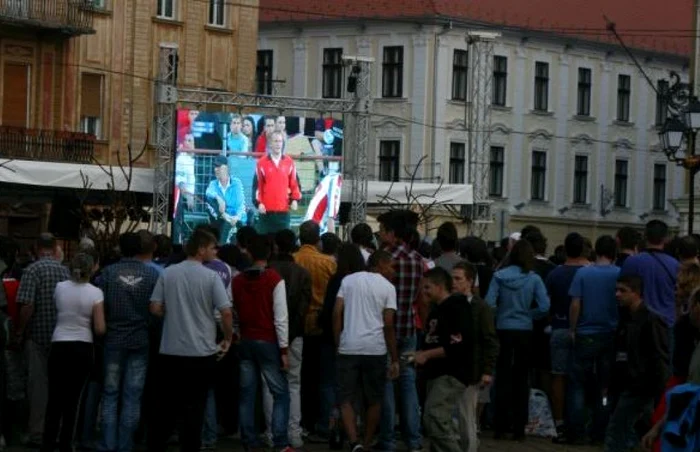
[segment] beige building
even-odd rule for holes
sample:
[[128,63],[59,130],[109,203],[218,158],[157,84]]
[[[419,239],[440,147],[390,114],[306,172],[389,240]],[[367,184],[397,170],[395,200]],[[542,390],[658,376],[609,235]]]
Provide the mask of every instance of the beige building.
[[[178,85],[250,92],[254,87],[258,10],[258,0],[223,1],[219,0],[8,0],[0,2],[0,162],[13,160],[0,169],[0,234],[34,236],[48,224],[50,205],[57,195],[72,196],[79,170],[98,178],[103,173],[96,164],[116,167],[118,152],[125,166],[128,144],[136,156],[145,145],[148,149],[133,166],[150,167],[153,163],[154,82],[158,73],[160,46],[176,46],[179,52]],[[62,172],[74,182],[63,184]],[[150,205],[150,194],[144,193],[144,203]],[[149,175],[138,173],[147,184]]]
[[[665,116],[664,104],[622,48],[607,38],[565,35],[520,26],[488,25],[488,17],[500,17],[498,10],[487,17],[483,11],[479,22],[470,22],[467,7],[461,12],[444,5],[446,13],[437,15],[391,8],[388,1],[378,9],[361,2],[339,1],[325,19],[322,11],[307,16],[302,13],[268,12],[261,17],[258,46],[258,75],[285,82],[262,84],[260,88],[273,87],[278,95],[318,97],[344,97],[348,71],[340,62],[341,54],[374,57],[372,87],[374,99],[370,143],[370,175],[373,180],[399,180],[426,154],[430,160],[418,173],[425,182],[469,183],[469,149],[465,121],[472,106],[467,94],[472,71],[467,32],[483,28],[501,33],[494,46],[491,89],[491,130],[487,181],[492,217],[487,237],[494,241],[531,223],[542,227],[552,244],[561,243],[566,233],[575,230],[593,237],[627,226],[641,227],[652,218],[661,219],[678,228],[680,216],[670,201],[685,193],[685,172],[667,161],[659,146],[657,131]],[[653,84],[663,84],[673,70],[687,78],[687,46],[672,47],[666,39],[631,39],[634,54]],[[503,7],[502,17],[509,15],[504,1],[496,1],[493,8]],[[303,1],[295,1],[288,8],[304,11]],[[271,8],[279,2],[263,0],[261,4]]]

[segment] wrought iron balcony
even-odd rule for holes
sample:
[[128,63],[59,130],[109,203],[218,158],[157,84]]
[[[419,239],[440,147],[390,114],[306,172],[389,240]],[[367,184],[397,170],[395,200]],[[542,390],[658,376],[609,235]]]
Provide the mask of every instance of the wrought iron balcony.
[[13,26],[45,31],[52,31],[69,37],[95,33],[93,26],[93,12],[95,8],[93,0],[0,0],[0,26]]
[[20,127],[0,126],[0,158],[6,159],[29,160],[69,163],[93,163],[95,148],[95,136],[85,133],[48,130],[29,129]]

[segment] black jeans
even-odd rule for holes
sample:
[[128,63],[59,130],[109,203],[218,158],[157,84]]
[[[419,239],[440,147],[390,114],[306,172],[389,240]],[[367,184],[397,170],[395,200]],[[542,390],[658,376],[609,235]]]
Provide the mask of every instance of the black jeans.
[[[320,420],[321,404],[321,348],[323,344],[323,336],[304,336],[302,359],[303,364],[301,372],[301,399],[302,423],[305,429],[312,432],[316,432],[317,423],[321,422],[326,426],[328,422],[328,418]],[[326,433],[325,430],[319,433]]]
[[65,342],[53,342],[48,357],[48,380],[49,390],[41,452],[52,452],[55,448],[55,443],[58,435],[60,451],[73,451],[72,446],[81,395],[92,369],[94,358],[94,348],[92,343],[67,341]]
[[496,367],[495,396],[496,409],[495,428],[497,434],[505,434],[512,425],[514,436],[524,436],[525,427],[528,421],[529,409],[529,383],[528,379],[531,362],[532,346],[532,332],[519,330],[498,330],[500,349]]
[[180,450],[184,452],[199,452],[201,445],[201,434],[208,391],[213,381],[216,362],[215,355],[204,357],[188,357],[168,355],[158,355],[159,375],[163,378],[157,383],[158,399],[157,413],[153,413],[153,429],[148,437],[149,442],[148,451],[165,452],[168,439],[178,415],[184,420],[180,433]]

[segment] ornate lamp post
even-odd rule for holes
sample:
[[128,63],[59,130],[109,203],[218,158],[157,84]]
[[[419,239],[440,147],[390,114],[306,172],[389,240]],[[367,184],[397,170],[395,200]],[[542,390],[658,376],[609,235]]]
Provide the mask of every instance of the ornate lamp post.
[[659,94],[667,108],[667,116],[666,121],[659,133],[659,137],[662,145],[663,151],[669,161],[688,170],[690,187],[688,201],[688,234],[693,234],[695,190],[695,177],[700,167],[700,156],[696,155],[696,141],[697,133],[700,128],[700,102],[693,92],[692,85],[681,82],[680,77],[677,73],[671,71],[672,84]]

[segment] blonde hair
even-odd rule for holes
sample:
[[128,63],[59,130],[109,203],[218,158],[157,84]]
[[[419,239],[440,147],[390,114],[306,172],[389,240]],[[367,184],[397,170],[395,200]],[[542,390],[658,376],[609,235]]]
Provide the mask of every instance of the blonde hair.
[[682,264],[680,267],[677,278],[676,291],[676,312],[681,315],[687,307],[690,298],[695,295],[700,285],[700,265],[696,263],[691,263],[687,264]]

